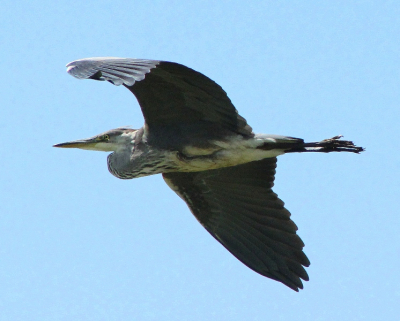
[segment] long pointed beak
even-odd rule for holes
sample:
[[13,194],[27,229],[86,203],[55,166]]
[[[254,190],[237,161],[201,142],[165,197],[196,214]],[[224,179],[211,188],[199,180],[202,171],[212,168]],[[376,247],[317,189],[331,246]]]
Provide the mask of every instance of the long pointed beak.
[[53,147],[66,148],[73,148],[88,149],[92,149],[99,142],[92,138],[88,138],[90,139],[85,139],[72,141],[58,144],[53,145]]

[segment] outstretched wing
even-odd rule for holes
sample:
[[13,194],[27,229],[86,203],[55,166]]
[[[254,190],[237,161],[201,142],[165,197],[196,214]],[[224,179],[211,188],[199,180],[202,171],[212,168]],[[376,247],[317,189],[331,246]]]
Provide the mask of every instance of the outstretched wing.
[[125,85],[136,97],[141,107],[149,133],[156,139],[162,136],[173,137],[177,135],[184,138],[189,133],[194,141],[197,137],[199,142],[205,138],[219,138],[234,133],[243,135],[247,137],[253,136],[252,130],[244,118],[240,116],[223,89],[213,81],[202,74],[180,64],[163,61],[102,57],[82,59],[67,64],[67,72],[76,78],[87,79],[106,80],[116,85]]
[[265,276],[281,282],[296,291],[303,286],[301,279],[308,281],[308,276],[303,266],[309,266],[310,262],[302,250],[305,245],[296,233],[297,227],[290,217],[290,212],[284,208],[284,204],[272,190],[276,165],[276,158],[270,158],[237,166],[201,172],[176,173],[164,173],[163,176],[166,182],[188,205],[192,212],[198,220],[207,230],[217,240],[236,257],[251,269]]

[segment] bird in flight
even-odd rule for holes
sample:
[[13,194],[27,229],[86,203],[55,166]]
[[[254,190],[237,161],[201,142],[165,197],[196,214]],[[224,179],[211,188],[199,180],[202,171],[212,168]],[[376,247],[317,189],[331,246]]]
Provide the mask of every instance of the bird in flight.
[[107,57],[76,60],[67,65],[67,72],[78,79],[90,79],[107,81],[115,85],[123,85],[136,96],[145,119],[145,124],[141,129],[121,128],[113,129],[90,138],[58,144],[54,147],[73,148],[111,152],[107,157],[108,169],[115,176],[121,179],[129,179],[161,173],[167,185],[184,200],[196,218],[210,234],[238,259],[257,273],[280,282],[296,291],[303,288],[302,280],[308,281],[309,277],[305,269],[310,263],[303,251],[304,244],[296,233],[297,228],[284,204],[272,190],[277,160],[277,156],[295,152],[348,152],[359,153],[365,149],[355,146],[352,141],[341,140],[339,136],[317,142],[306,143],[303,139],[277,135],[255,134],[244,118],[240,116],[223,89],[213,81],[199,72],[177,63],[163,61]]

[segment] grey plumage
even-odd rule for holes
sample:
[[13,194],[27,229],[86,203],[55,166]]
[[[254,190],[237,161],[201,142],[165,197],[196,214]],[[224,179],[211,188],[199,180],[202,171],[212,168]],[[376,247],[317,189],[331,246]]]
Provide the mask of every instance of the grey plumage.
[[126,128],[114,129],[88,139],[59,144],[55,147],[69,147],[112,152],[108,157],[109,171],[118,178],[127,179],[162,173],[166,182],[188,205],[191,211],[208,232],[242,262],[260,274],[281,282],[296,291],[303,286],[301,279],[308,280],[308,276],[303,266],[309,266],[309,261],[303,251],[304,244],[296,233],[297,228],[284,204],[272,190],[276,164],[276,156],[292,152],[362,152],[363,148],[355,146],[352,142],[341,140],[339,135],[321,142],[305,143],[302,139],[285,136],[254,134],[244,118],[240,116],[223,89],[212,80],[200,73],[177,63],[138,59],[114,58],[89,58],[72,62],[67,65],[67,71],[76,78],[102,80],[127,87],[137,98],[145,119],[145,126],[138,130]]
[[233,167],[228,167],[210,171],[179,173],[174,172],[163,174],[164,178],[169,186],[187,203],[192,212],[198,220],[207,230],[213,236],[234,255],[245,264],[257,272],[261,274],[282,282],[294,289],[302,286],[300,279],[308,280],[308,275],[301,265],[309,266],[309,260],[302,251],[304,244],[296,233],[297,227],[290,218],[290,212],[284,208],[284,204],[272,190],[276,164],[276,158],[274,157]]

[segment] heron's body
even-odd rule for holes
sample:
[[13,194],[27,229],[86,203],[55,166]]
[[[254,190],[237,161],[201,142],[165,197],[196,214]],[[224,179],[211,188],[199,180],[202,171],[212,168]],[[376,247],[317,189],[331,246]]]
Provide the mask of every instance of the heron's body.
[[[284,149],[269,149],[262,148],[267,144],[271,146],[277,144],[277,140],[266,135],[257,135],[251,138],[243,138],[240,134],[230,138],[226,141],[210,141],[208,147],[186,146],[182,151],[174,150],[160,150],[148,143],[145,131],[143,130],[134,131],[125,135],[127,140],[123,148],[119,148],[108,156],[108,167],[111,173],[115,176],[122,179],[129,179],[161,173],[176,172],[194,172],[210,170],[239,165],[284,154]],[[300,140],[293,139],[295,142]]]
[[281,282],[295,290],[303,287],[301,279],[308,280],[308,276],[303,266],[308,266],[309,262],[302,250],[304,245],[296,233],[297,229],[283,203],[272,190],[277,156],[293,152],[361,152],[363,148],[355,146],[352,142],[340,140],[340,136],[318,142],[306,143],[301,139],[285,136],[255,134],[244,118],[240,116],[222,88],[207,77],[187,67],[175,63],[149,60],[114,58],[87,58],[67,64],[68,72],[78,78],[85,79],[106,80],[116,85],[124,85],[135,95],[139,102],[145,119],[145,126],[140,129],[118,128],[90,138],[56,145],[56,147],[68,147],[112,152],[108,157],[108,169],[117,178],[128,179],[162,173],[166,182],[188,205],[192,212],[207,231],[241,261],[256,272]]

